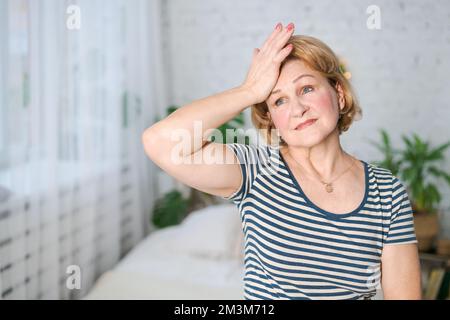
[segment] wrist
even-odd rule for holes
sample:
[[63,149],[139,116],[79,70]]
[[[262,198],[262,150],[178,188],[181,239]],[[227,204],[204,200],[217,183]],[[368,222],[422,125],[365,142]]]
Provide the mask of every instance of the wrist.
[[238,87],[239,89],[247,99],[248,103],[248,106],[250,106],[258,103],[261,102],[258,96],[254,90],[249,86],[245,85],[242,85]]

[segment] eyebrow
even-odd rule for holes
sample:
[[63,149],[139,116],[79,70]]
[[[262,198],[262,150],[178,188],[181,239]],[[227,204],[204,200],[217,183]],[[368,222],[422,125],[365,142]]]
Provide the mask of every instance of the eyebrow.
[[[292,83],[294,83],[300,79],[304,77],[309,77],[307,76],[315,78],[312,74],[304,74],[302,75],[301,75],[293,80]],[[269,96],[269,97],[276,93],[280,92],[282,90],[278,89],[273,91],[272,91]]]

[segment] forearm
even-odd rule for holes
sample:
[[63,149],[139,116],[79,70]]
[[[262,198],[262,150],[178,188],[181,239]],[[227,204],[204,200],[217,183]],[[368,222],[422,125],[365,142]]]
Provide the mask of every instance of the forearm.
[[[179,130],[179,132],[186,132],[190,138],[188,141],[190,149],[190,154],[194,153],[202,148],[204,140],[206,131],[212,129],[217,128],[235,117],[246,108],[256,102],[251,91],[241,86],[239,86],[192,102],[178,109],[167,117],[156,123],[146,130],[144,134],[157,134],[159,140],[163,140],[167,147],[181,142],[172,140],[173,133]],[[201,124],[201,135],[194,131],[194,123]]]

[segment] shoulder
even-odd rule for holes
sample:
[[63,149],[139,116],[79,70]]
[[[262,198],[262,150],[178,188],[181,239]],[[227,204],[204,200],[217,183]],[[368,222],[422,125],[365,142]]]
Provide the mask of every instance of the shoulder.
[[382,182],[385,184],[389,184],[390,187],[396,187],[402,184],[401,180],[395,175],[393,174],[391,170],[385,168],[368,162],[368,166],[373,175],[378,182]]
[[376,177],[385,178],[391,178],[394,176],[392,172],[388,169],[381,167],[372,163],[368,163],[368,165],[369,167]]
[[273,151],[272,147],[267,145],[261,144],[247,144],[235,143],[231,143],[226,146],[233,150],[241,164],[255,164],[267,161],[270,156],[272,155]]
[[378,185],[381,190],[389,192],[389,196],[391,197],[393,202],[397,202],[399,198],[403,198],[407,195],[407,191],[406,184],[397,176],[393,174],[391,170],[369,163],[368,165],[373,173],[373,177],[375,178]]

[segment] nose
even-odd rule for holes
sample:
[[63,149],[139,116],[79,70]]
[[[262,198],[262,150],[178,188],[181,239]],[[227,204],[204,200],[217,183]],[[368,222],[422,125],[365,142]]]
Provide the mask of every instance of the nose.
[[310,107],[306,105],[297,99],[296,102],[293,103],[291,109],[291,113],[292,117],[297,118],[302,118],[307,111],[308,111]]

